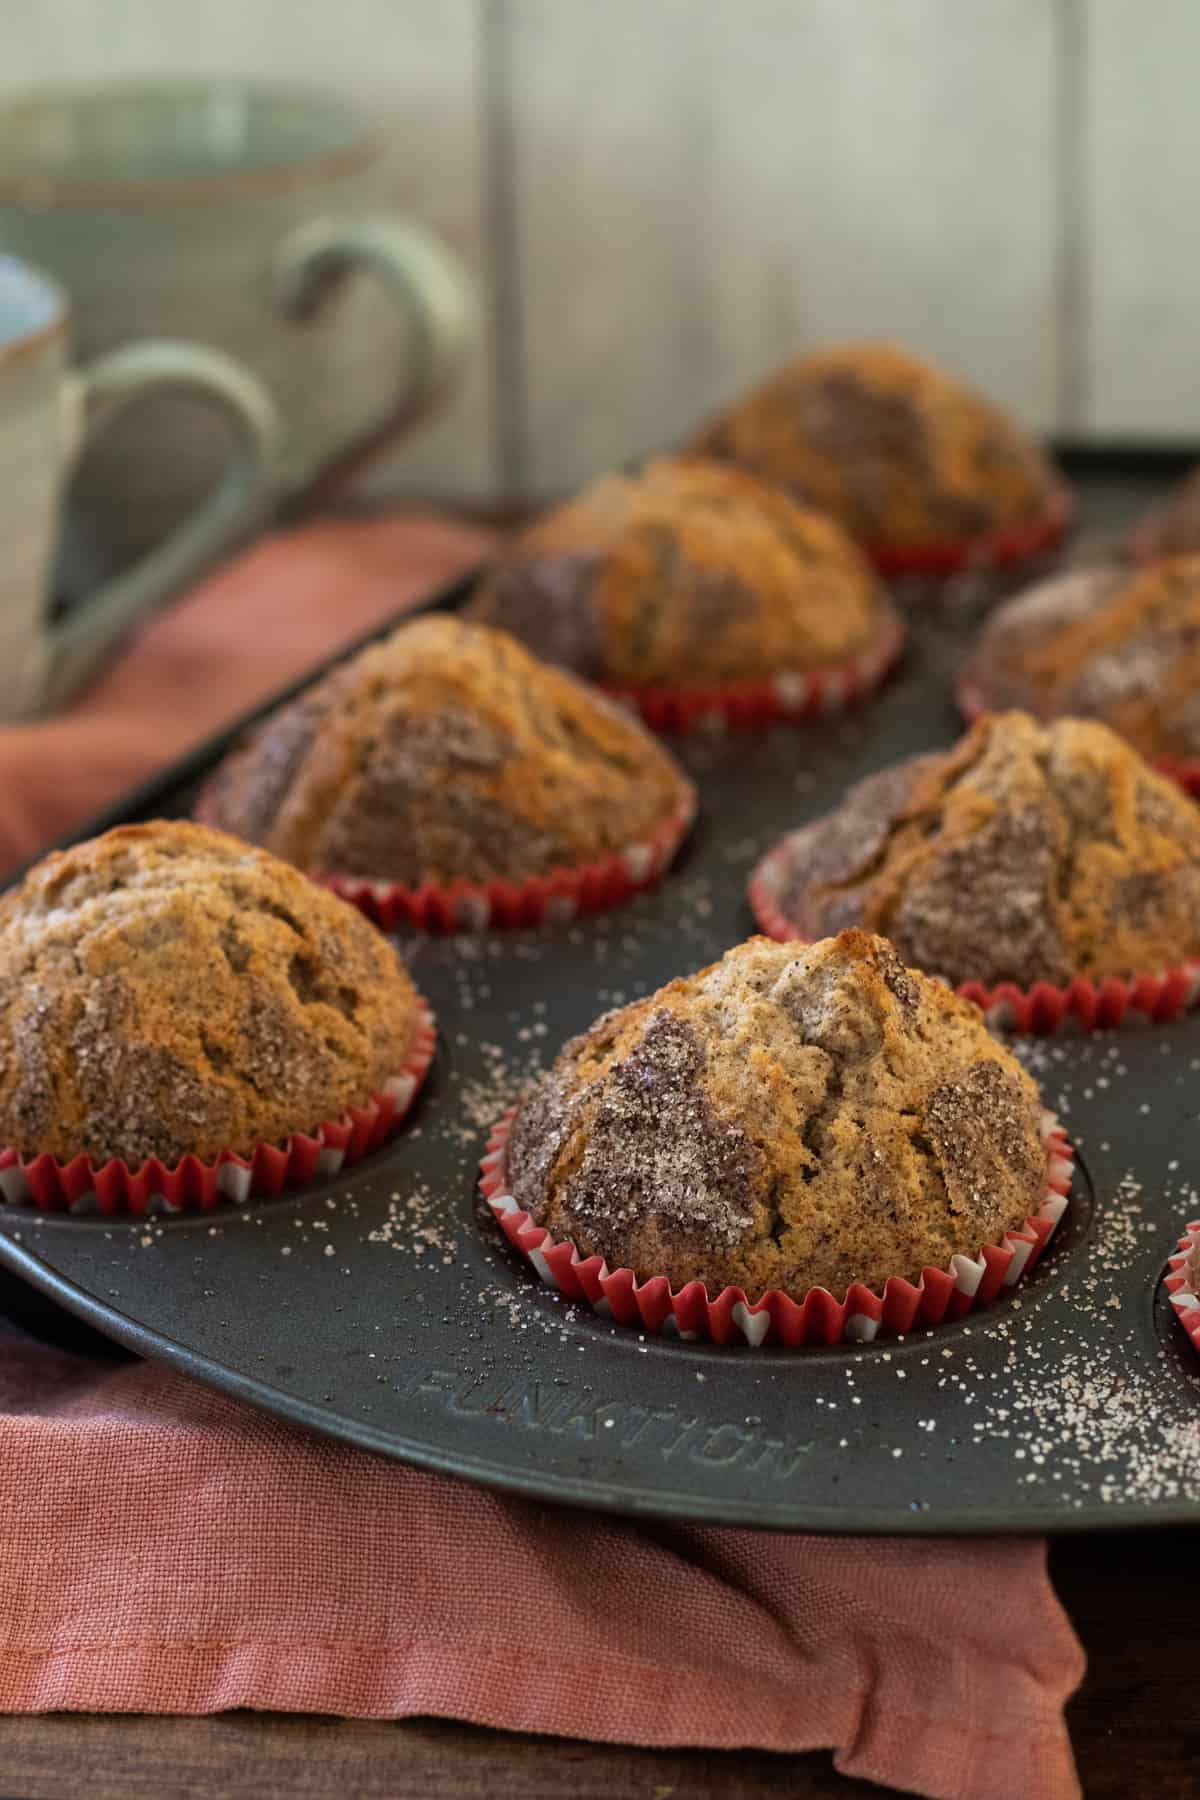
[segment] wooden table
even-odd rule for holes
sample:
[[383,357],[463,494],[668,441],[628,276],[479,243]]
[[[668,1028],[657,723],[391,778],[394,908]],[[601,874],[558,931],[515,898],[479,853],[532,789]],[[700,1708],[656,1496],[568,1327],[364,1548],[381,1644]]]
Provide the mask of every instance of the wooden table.
[[[236,1713],[198,1719],[61,1715],[0,1719],[0,1798],[7,1800],[290,1800],[292,1796],[363,1800],[447,1800],[451,1795],[513,1800],[569,1795],[575,1800],[804,1800],[810,1796],[865,1800],[888,1790],[838,1777],[825,1753],[783,1758],[763,1753],[652,1752],[498,1733],[428,1719],[391,1724]],[[1061,1541],[1054,1550],[1055,1581],[1089,1653],[1089,1679],[1069,1713],[1087,1800],[1196,1800],[1200,1795],[1200,1656],[1195,1623],[1195,1576],[1187,1573],[1200,1546],[1198,1533],[1178,1531],[1153,1535],[1109,1535]]]

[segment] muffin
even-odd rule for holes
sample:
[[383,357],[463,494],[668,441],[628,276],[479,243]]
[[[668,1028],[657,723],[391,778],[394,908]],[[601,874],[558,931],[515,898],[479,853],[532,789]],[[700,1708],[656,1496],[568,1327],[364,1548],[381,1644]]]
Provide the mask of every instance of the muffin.
[[985,626],[961,675],[960,700],[969,717],[981,710],[1020,707],[1043,721],[1068,714],[1102,720],[1151,761],[1188,762],[1200,756],[1200,558],[1173,558],[1136,573],[1116,566],[1081,569],[1037,585],[1002,606]]
[[887,935],[903,960],[956,984],[1066,985],[1081,976],[1095,982],[1163,970],[1200,956],[1200,809],[1169,780],[1157,774],[1105,726],[1069,719],[1041,726],[1025,714],[987,715],[951,750],[919,755],[855,785],[838,810],[799,829],[765,859],[752,883],[752,903],[775,935],[813,939],[851,925]]
[[411,1098],[429,1015],[391,945],[351,907],[266,853],[189,822],[159,822],[123,827],[44,859],[0,901],[0,1141],[23,1161],[46,1156],[64,1165],[83,1155],[97,1167],[116,1159],[133,1171],[152,1158],[172,1167],[188,1156],[209,1163],[227,1151],[242,1157],[334,1120],[395,1084],[398,1099]]
[[[584,884],[599,865],[619,864],[625,891],[659,872],[686,829],[694,807],[693,791],[675,761],[643,727],[612,702],[567,674],[539,661],[508,635],[446,616],[429,616],[407,624],[356,656],[275,714],[223,763],[201,803],[201,815],[367,903],[405,905],[416,923],[435,923],[421,895],[475,897],[484,905],[483,917],[467,906],[464,922],[482,924],[520,906],[522,885],[534,881],[538,897],[554,872],[568,871],[581,904],[611,898],[612,879]],[[509,883],[507,898],[488,888]]]
[[1130,534],[1129,548],[1136,560],[1145,561],[1200,552],[1200,466],[1198,466],[1160,503],[1149,510],[1138,522]]
[[656,701],[697,697],[700,708],[756,701],[751,717],[802,712],[818,704],[822,675],[845,676],[846,698],[876,681],[893,659],[901,642],[898,616],[866,561],[832,521],[735,469],[699,459],[660,458],[636,474],[607,474],[521,533],[487,570],[470,616],[512,632],[539,655],[634,698],[657,725]]
[[1044,549],[1062,535],[1069,513],[1068,490],[1034,439],[977,391],[897,344],[854,343],[819,350],[790,362],[708,424],[693,441],[692,449],[748,470],[836,519],[880,567],[890,572],[951,570],[964,564],[1010,562]]
[[769,1292],[800,1301],[815,1288],[840,1297],[857,1283],[879,1294],[895,1276],[910,1283],[1023,1229],[1048,1198],[1048,1133],[1036,1086],[1014,1057],[988,1032],[976,1008],[902,963],[890,943],[853,929],[808,947],[755,938],[729,951],[721,961],[603,1017],[567,1046],[516,1109],[504,1145],[502,1202],[580,1253],[645,1281],[663,1275],[674,1291],[700,1281],[711,1298],[730,1288],[756,1299]]

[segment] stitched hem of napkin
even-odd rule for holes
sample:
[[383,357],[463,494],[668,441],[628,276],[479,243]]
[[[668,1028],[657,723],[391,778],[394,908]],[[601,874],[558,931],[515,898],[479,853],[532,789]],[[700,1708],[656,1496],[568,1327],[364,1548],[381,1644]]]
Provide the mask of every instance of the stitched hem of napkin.
[[0,1711],[68,1710],[208,1713],[242,1707],[375,1718],[435,1715],[492,1727],[654,1747],[756,1748],[790,1753],[832,1748],[840,1771],[914,1789],[937,1800],[1006,1800],[1016,1790],[1031,1800],[1060,1800],[1078,1792],[1066,1730],[1058,1711],[1029,1678],[1018,1674],[998,1709],[995,1726],[900,1712],[886,1700],[887,1681],[865,1696],[838,1685],[754,1684],[732,1689],[727,1677],[624,1658],[573,1662],[490,1645],[472,1647],[438,1638],[368,1641],[283,1638],[275,1640],[175,1639],[117,1644],[100,1640],[48,1648],[0,1647]]
[[1081,1800],[1082,1794],[1066,1724],[1060,1719],[1044,1732],[1027,1733],[1017,1721],[1011,1731],[991,1731],[975,1723],[969,1725],[896,1710],[885,1703],[875,1707],[875,1715],[862,1741],[847,1749],[834,1749],[834,1767],[844,1776],[873,1781],[885,1786],[908,1785],[932,1800],[1010,1800],[1018,1794],[1029,1800]]

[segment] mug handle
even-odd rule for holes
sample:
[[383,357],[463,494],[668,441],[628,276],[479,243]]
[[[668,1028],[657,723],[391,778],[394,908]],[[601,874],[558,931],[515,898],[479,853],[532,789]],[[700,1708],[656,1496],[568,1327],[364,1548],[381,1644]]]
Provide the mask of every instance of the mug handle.
[[283,450],[283,430],[274,404],[260,382],[234,359],[204,346],[168,340],[148,340],[107,353],[66,377],[68,461],[76,461],[90,435],[136,397],[156,388],[190,391],[219,402],[236,426],[236,440],[217,488],[159,544],[85,600],[65,622],[49,629],[46,657],[37,689],[41,709],[60,705],[100,664],[114,643],[142,614],[167,599],[263,518],[275,496]]
[[476,307],[472,283],[461,261],[437,237],[418,225],[381,214],[354,218],[319,218],[307,221],[283,239],[275,251],[273,274],[276,299],[286,317],[299,322],[313,318],[338,286],[355,270],[374,274],[409,324],[414,347],[404,384],[384,414],[318,468],[304,472],[302,499],[305,503],[331,492],[431,409],[458,376],[475,333]]

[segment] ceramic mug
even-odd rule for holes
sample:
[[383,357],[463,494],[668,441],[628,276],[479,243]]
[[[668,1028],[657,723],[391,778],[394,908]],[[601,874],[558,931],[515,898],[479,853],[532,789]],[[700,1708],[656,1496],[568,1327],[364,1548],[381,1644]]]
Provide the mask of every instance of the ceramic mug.
[[[422,227],[377,207],[382,146],[344,103],[312,93],[214,80],[44,92],[0,107],[0,245],[55,273],[73,297],[78,348],[87,357],[148,333],[211,343],[254,371],[272,393],[287,429],[280,497],[300,498],[319,484],[328,489],[428,411],[457,373],[472,333],[471,287],[454,255]],[[220,465],[221,425],[194,403],[138,408],[89,455],[73,498],[123,553],[143,546],[176,521]]]
[[[201,346],[151,339],[110,352],[77,371],[69,366],[70,308],[64,291],[48,277],[10,256],[0,255],[0,659],[0,720],[23,717],[56,704],[91,673],[122,633],[149,608],[167,598],[262,518],[274,497],[281,433],[273,403],[256,379],[223,354]],[[229,421],[234,450],[217,485],[159,545],[77,605],[65,620],[51,621],[50,576],[58,533],[61,494],[73,463],[94,431],[149,392],[182,390],[203,394]]]

